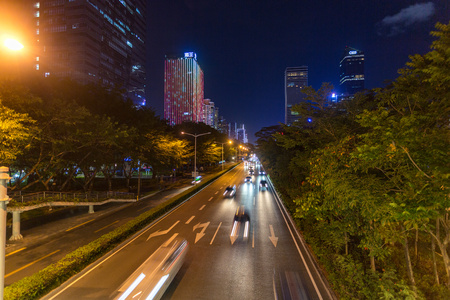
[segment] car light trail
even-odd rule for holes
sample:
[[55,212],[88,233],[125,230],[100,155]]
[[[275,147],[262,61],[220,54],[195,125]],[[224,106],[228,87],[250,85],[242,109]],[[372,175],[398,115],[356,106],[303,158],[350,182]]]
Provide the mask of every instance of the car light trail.
[[137,286],[145,277],[145,274],[141,273],[138,277],[130,286],[119,299],[119,300],[123,300],[126,299]]

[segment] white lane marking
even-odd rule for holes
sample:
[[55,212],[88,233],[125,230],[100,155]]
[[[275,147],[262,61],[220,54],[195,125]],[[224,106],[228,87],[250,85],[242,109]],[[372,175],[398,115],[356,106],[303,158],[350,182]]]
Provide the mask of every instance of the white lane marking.
[[203,208],[207,205],[203,205],[199,210],[203,210]]
[[253,198],[253,204],[255,207],[256,201],[255,203],[256,197],[255,195]]
[[191,216],[191,218],[184,224],[189,224],[195,217],[196,216]]
[[217,234],[222,223],[221,221],[212,239],[210,243],[210,246],[212,244]]
[[218,194],[219,191],[216,191],[215,194]]
[[203,227],[202,231],[201,232],[196,234],[196,236],[194,244],[202,238],[205,234],[206,233],[204,233],[207,227],[209,226],[210,222],[206,222],[208,223],[199,223],[193,227],[193,231],[194,231],[198,228]]
[[252,248],[254,248],[254,240],[255,242],[254,237],[254,228],[252,231]]
[[214,198],[212,196],[208,201],[210,201]]
[[178,233],[174,233],[176,234],[173,234],[173,236],[165,242],[162,246],[163,247],[168,247],[171,242],[177,237]]
[[275,247],[277,246],[278,237],[275,236],[274,230],[272,225],[269,225],[270,229],[271,236],[269,236],[269,238]]
[[180,221],[179,220],[173,224],[169,229],[160,231],[160,230],[157,231],[150,234],[146,241],[148,241],[150,238],[161,235],[165,235],[166,234],[176,226]]

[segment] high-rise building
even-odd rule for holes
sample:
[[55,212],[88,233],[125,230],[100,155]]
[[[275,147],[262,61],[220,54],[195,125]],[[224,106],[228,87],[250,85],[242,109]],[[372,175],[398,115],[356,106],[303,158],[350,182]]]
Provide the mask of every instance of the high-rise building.
[[198,63],[196,54],[192,52],[186,52],[183,57],[166,56],[165,63],[164,86],[164,117],[170,125],[180,124],[185,121],[196,122],[194,123],[203,122],[203,116],[202,112],[204,96],[204,77],[203,72]]
[[100,83],[108,87],[116,86],[125,90],[127,96],[137,105],[145,105],[145,88],[146,74],[145,69],[146,1],[142,0],[113,1],[103,0],[92,1],[86,0],[36,0],[30,1],[33,5],[35,46],[35,55],[34,69],[44,76],[67,77],[84,84],[89,83]]
[[215,107],[214,102],[213,102],[209,99],[204,99],[203,103],[203,107],[202,111],[203,113],[202,122],[214,128],[215,128]]
[[340,90],[341,98],[346,98],[353,97],[354,94],[363,90],[365,77],[364,76],[364,52],[347,46],[344,51],[339,65],[340,69]]
[[292,106],[301,102],[305,100],[305,95],[302,90],[308,85],[308,66],[301,66],[299,67],[290,67],[286,68],[285,73],[285,124],[292,125],[299,117],[297,113],[292,111]]

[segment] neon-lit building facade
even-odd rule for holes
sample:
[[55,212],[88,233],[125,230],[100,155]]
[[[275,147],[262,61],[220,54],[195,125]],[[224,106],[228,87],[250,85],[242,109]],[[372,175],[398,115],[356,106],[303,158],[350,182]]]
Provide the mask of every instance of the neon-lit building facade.
[[343,97],[351,97],[356,93],[364,90],[364,83],[365,79],[364,74],[364,52],[347,46],[345,49],[340,62],[340,91]]
[[292,125],[299,117],[297,113],[292,111],[292,106],[301,102],[304,101],[305,95],[302,89],[308,86],[308,66],[301,66],[299,67],[290,67],[286,68],[285,73],[285,124]]
[[166,56],[165,62],[164,85],[164,118],[168,121],[169,125],[176,125],[186,121],[198,123],[204,121],[203,111],[204,95],[204,74],[198,63],[196,54],[192,52],[186,52],[183,57],[172,57]]
[[33,29],[36,53],[34,64],[34,68],[37,72],[46,77],[53,76],[61,78],[67,77],[83,84],[92,83],[100,83],[108,87],[116,86],[125,90],[125,96],[129,98],[138,106],[145,105],[146,61],[145,45],[146,31],[146,0],[120,0],[116,1],[102,0],[31,0],[33,13]]

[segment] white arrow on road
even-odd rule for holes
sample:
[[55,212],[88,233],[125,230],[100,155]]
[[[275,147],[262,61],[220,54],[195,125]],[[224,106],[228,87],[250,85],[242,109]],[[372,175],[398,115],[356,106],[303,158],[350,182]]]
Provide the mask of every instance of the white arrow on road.
[[275,232],[274,234],[273,226],[271,225],[269,225],[270,229],[271,236],[269,236],[269,238],[275,247],[277,246],[278,237],[275,237]]
[[151,233],[147,239],[147,242],[150,238],[154,237],[167,234],[169,232],[181,221],[178,221],[174,223],[169,229],[161,231],[159,230],[155,232]]
[[193,231],[201,227],[203,227],[203,228],[200,233],[197,233],[196,236],[194,244],[202,238],[205,234],[206,233],[204,233],[207,227],[209,226],[210,222],[206,222],[208,223],[198,223],[197,225],[193,226]]

